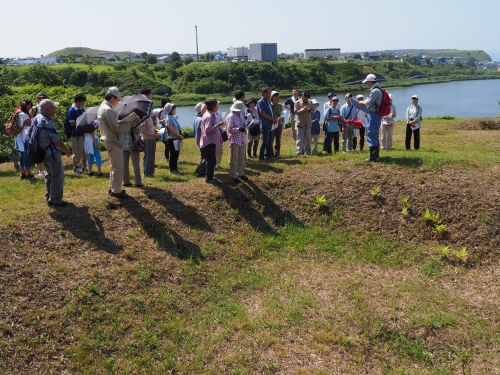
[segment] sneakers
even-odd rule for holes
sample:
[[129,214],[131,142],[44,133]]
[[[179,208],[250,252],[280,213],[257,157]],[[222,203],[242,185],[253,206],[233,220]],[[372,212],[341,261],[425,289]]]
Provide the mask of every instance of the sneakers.
[[239,178],[233,178],[233,182],[235,183],[239,183],[240,182]]
[[75,174],[82,174],[82,170],[80,168],[76,167],[75,166],[73,170]]
[[130,197],[126,194],[125,190],[123,190],[119,193],[114,193],[111,191],[109,191],[109,195],[112,197],[118,198],[121,199],[126,199]]
[[204,181],[207,183],[214,184],[215,184],[219,182],[217,179],[213,178],[209,180]]
[[88,173],[88,168],[84,166],[82,166],[82,169],[81,169],[83,173]]
[[245,175],[241,176],[239,176],[239,180],[240,179],[244,181],[248,181],[248,177]]
[[46,171],[42,170],[39,170],[39,171],[38,175],[44,177],[46,176]]

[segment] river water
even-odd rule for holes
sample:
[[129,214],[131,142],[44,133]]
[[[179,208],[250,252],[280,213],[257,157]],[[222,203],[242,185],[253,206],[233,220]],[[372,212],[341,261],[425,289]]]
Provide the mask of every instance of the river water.
[[[443,83],[416,85],[409,87],[395,88],[386,90],[395,96],[394,104],[397,112],[397,119],[404,119],[406,110],[411,103],[411,96],[416,94],[419,98],[419,103],[423,110],[423,117],[431,117],[448,115],[463,118],[485,117],[490,118],[497,117],[500,113],[500,80],[489,80],[461,81]],[[194,106],[176,108],[181,126],[189,126],[195,114]],[[327,100],[325,92],[324,96],[312,95],[320,104],[320,111],[322,111],[323,105]],[[345,103],[344,98],[345,92],[337,92],[341,105]],[[230,105],[220,105],[220,112],[229,112]],[[281,102],[285,101],[289,93],[281,93]],[[367,95],[369,90],[361,92],[354,92],[354,96],[360,93]]]

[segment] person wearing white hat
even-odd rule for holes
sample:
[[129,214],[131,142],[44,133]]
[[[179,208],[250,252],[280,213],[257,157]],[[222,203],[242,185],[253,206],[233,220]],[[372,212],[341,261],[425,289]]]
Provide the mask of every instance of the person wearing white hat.
[[230,108],[231,113],[227,116],[226,121],[230,151],[230,175],[233,179],[234,182],[240,182],[239,179],[246,181],[249,179],[245,174],[244,166],[246,146],[246,123],[245,119],[241,117],[241,113],[245,110],[245,105],[241,100],[236,100]]
[[364,161],[370,162],[377,161],[379,157],[379,129],[381,125],[381,117],[378,111],[383,99],[383,92],[377,80],[377,77],[373,74],[368,74],[364,81],[361,82],[366,83],[370,89],[370,93],[367,99],[358,102],[360,103],[358,104],[367,106],[367,115],[368,125],[366,131],[367,142],[370,149],[370,156]]
[[411,150],[411,138],[413,133],[414,141],[414,149],[419,151],[420,145],[420,125],[422,118],[422,109],[418,102],[418,95],[413,95],[411,99],[412,103],[406,110],[406,119],[407,123],[406,132],[406,137],[405,142],[406,150]]
[[382,117],[381,136],[381,149],[392,149],[392,139],[394,128],[394,119],[396,116],[396,109],[393,103],[394,98],[393,94],[389,94],[389,96],[391,103],[390,107],[391,111],[389,115]]
[[[206,111],[206,104],[202,102],[199,102],[195,107],[196,115],[193,120],[193,125],[192,123],[193,128],[194,136],[197,146],[200,147],[201,127],[201,120]],[[199,156],[201,157],[200,162],[203,158],[203,150],[200,148],[201,155]]]

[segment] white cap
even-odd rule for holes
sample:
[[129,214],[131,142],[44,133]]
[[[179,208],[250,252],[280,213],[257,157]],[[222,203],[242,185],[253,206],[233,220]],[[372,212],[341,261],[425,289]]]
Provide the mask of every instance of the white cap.
[[245,105],[242,101],[236,100],[230,108],[231,112],[232,111],[240,112],[245,110]]
[[418,101],[418,96],[416,95],[414,95],[413,94],[412,99],[417,99]]
[[196,113],[201,113],[206,106],[206,104],[201,102],[199,103],[195,106]]
[[313,105],[315,104],[319,104],[317,100],[316,99],[312,99],[311,101]]
[[271,97],[272,97],[276,95],[280,95],[281,94],[277,91],[272,91],[271,93]]
[[164,107],[163,111],[167,114],[171,114],[170,113],[174,105],[173,103],[167,103]]
[[377,79],[375,74],[368,74],[364,81],[362,81],[362,83],[371,82],[377,82]]
[[356,97],[356,99],[360,100],[358,99],[364,99],[364,96],[362,94],[358,94]]
[[391,100],[394,100],[394,95],[391,93],[388,94],[388,95]]

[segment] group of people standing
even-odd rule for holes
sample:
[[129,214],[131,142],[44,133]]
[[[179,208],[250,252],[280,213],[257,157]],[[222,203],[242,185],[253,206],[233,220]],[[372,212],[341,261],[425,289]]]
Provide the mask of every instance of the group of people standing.
[[[60,154],[72,155],[73,169],[74,174],[86,173],[93,175],[93,163],[97,166],[97,175],[102,175],[99,140],[103,141],[111,162],[109,195],[119,198],[127,198],[126,191],[121,188],[131,186],[129,164],[131,159],[134,172],[134,187],[143,187],[142,177],[154,177],[156,144],[158,137],[165,145],[165,154],[171,174],[178,174],[178,159],[184,137],[176,113],[176,106],[167,98],[162,99],[162,108],[158,113],[154,113],[138,126],[136,122],[124,123],[118,120],[114,108],[122,99],[118,87],[111,87],[107,91],[99,108],[96,120],[100,137],[95,133],[79,134],[76,126],[77,118],[84,113],[85,94],[76,94],[74,104],[68,111],[68,120],[71,128],[72,154],[57,134],[52,132],[40,132],[40,143],[47,147],[45,159],[41,165],[45,165],[46,199],[49,205],[58,206],[66,204],[62,201],[64,176]],[[229,115],[219,112],[219,101],[215,98],[196,104],[195,109],[197,114],[193,120],[193,128],[197,145],[200,149],[200,173],[204,175],[207,183],[218,183],[213,173],[221,164],[224,141],[229,143],[230,175],[234,182],[247,181],[244,165],[246,158],[255,158],[264,163],[280,156],[282,131],[284,127],[284,108],[290,111],[289,118],[296,147],[296,155],[308,155],[318,152],[318,140],[321,132],[319,104],[306,89],[299,98],[298,89],[293,89],[291,97],[280,104],[280,93],[264,86],[260,100],[251,97],[245,100],[245,93],[241,90],[236,91]],[[328,93],[328,99],[323,108],[325,138],[322,151],[329,154],[340,151],[340,135],[342,135],[342,151],[347,152],[355,151],[359,143],[359,149],[364,150],[365,137],[371,153],[366,161],[376,161],[379,156],[379,136],[381,132],[381,149],[391,149],[396,109],[392,103],[394,98],[391,93],[390,115],[381,117],[377,110],[381,103],[383,93],[375,75],[369,74],[364,81],[371,89],[367,98],[360,94],[354,98],[349,92],[344,96],[345,103],[340,107],[338,96],[333,92]],[[31,167],[26,163],[22,146],[27,134],[26,129],[33,124],[43,123],[47,129],[55,129],[54,119],[57,103],[48,99],[44,93],[40,93],[36,108],[27,98],[20,101],[19,122],[27,128],[16,137],[16,148],[20,153],[22,178],[33,178]],[[422,119],[422,109],[418,103],[418,98],[415,94],[406,112],[407,125],[405,146],[409,151],[412,135],[416,151],[420,146],[420,123]],[[152,101],[152,91],[145,87],[140,94]],[[135,149],[136,139],[142,139],[143,149]],[[142,176],[140,170],[140,151],[144,151]]]

